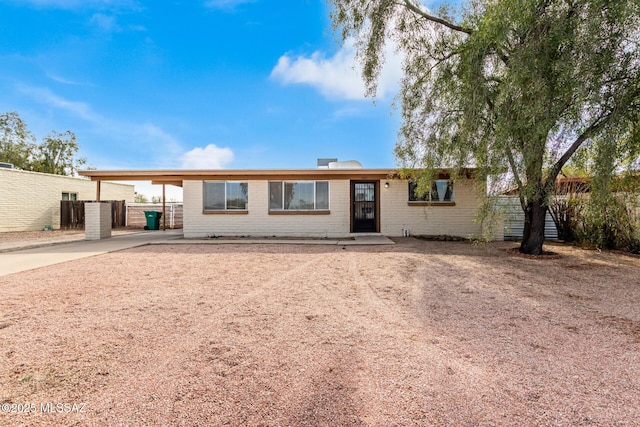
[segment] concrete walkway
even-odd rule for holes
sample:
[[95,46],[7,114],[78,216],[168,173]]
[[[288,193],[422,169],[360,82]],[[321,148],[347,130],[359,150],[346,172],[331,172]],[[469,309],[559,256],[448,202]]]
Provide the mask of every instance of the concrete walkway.
[[84,240],[67,243],[51,244],[39,247],[3,253],[0,253],[0,276],[2,276],[60,263],[144,245],[159,241],[168,242],[182,237],[182,230],[169,230],[167,231],[154,231],[116,236],[107,239],[88,241]]
[[231,239],[220,238],[214,239],[184,239],[182,230],[169,230],[165,231],[154,231],[116,236],[101,240],[77,240],[72,242],[52,243],[37,247],[30,247],[0,254],[0,276],[5,276],[11,274],[74,260],[150,244],[281,244],[318,245],[383,245],[396,244],[392,240],[382,235],[364,236],[355,236],[354,240],[324,239],[307,240],[301,239],[267,239],[253,238]]

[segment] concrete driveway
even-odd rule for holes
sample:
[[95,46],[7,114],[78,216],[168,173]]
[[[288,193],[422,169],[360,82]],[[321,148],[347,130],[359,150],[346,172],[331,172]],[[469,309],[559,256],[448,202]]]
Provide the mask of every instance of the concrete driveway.
[[140,233],[115,236],[108,239],[87,241],[83,240],[9,252],[0,253],[0,277],[15,273],[69,261],[121,250],[162,241],[177,239],[182,237],[182,230],[168,230],[166,231],[151,231]]

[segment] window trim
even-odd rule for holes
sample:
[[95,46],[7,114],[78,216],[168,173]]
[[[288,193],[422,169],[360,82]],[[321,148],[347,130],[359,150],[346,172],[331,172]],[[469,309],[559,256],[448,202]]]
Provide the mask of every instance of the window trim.
[[[240,181],[218,180],[203,180],[202,193],[202,214],[247,214],[248,212],[249,198],[248,181]],[[220,209],[206,208],[205,204],[206,196],[205,198],[206,184],[209,183],[224,183],[224,209]],[[227,184],[247,184],[246,205],[246,209],[238,209],[228,208],[227,189]]]
[[[268,211],[269,215],[302,215],[306,214],[313,215],[321,215],[330,213],[330,180],[269,180],[267,184],[268,188]],[[313,183],[313,209],[285,209],[285,188],[286,184],[299,184],[302,183]],[[327,208],[317,208],[317,184],[320,182],[327,182]],[[270,206],[271,194],[271,183],[281,183],[281,199],[282,203],[280,208],[273,208]]]
[[[78,192],[68,191],[62,191],[61,194],[61,200],[64,201],[78,201]],[[64,195],[66,194],[67,195],[67,199],[64,199]],[[71,197],[73,194],[74,198]]]
[[[411,196],[416,197],[414,192],[412,192],[412,184],[416,184],[413,182],[408,180],[408,206],[456,206],[455,197],[455,189],[454,182],[450,179],[436,179],[431,181],[432,185],[436,185],[437,182],[441,182],[445,181],[451,184],[451,196],[450,200],[443,200],[443,201],[431,199],[432,192],[430,191],[424,195],[429,197],[427,199],[421,199],[411,200]],[[414,189],[415,192],[415,186]]]

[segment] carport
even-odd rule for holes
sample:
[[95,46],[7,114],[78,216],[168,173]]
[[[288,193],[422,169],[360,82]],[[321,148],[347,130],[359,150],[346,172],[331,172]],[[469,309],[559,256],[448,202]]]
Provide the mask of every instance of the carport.
[[[167,227],[166,224],[167,217],[166,212],[166,186],[170,185],[182,187],[184,177],[181,171],[150,171],[146,170],[136,171],[102,171],[88,170],[79,172],[80,176],[85,176],[96,182],[96,202],[101,202],[101,185],[102,181],[150,181],[152,185],[162,185],[162,219],[161,230],[165,231]],[[94,235],[98,238],[103,238],[106,234],[101,228],[102,221],[100,217],[107,215],[106,210],[98,205],[94,208],[87,210],[87,214],[88,218],[87,225],[90,228],[87,235]],[[93,227],[98,227],[98,230],[92,230]]]

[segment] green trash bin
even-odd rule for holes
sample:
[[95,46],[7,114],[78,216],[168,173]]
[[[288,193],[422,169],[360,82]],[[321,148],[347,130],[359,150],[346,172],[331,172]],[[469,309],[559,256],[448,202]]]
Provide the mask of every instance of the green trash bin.
[[160,228],[160,219],[162,215],[162,212],[152,211],[144,211],[146,219],[146,223],[145,230],[159,230]]

